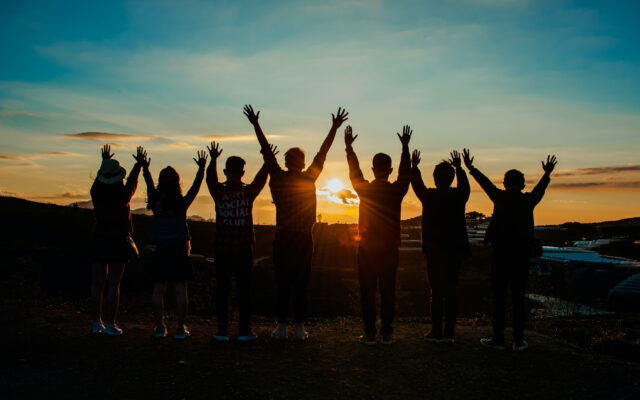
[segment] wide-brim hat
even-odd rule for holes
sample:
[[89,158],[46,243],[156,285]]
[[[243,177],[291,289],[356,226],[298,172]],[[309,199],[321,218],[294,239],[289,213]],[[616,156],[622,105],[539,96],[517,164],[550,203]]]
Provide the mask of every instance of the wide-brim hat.
[[105,159],[102,163],[97,175],[97,179],[101,182],[111,184],[121,182],[125,178],[126,174],[126,170],[120,166],[118,161],[114,159]]

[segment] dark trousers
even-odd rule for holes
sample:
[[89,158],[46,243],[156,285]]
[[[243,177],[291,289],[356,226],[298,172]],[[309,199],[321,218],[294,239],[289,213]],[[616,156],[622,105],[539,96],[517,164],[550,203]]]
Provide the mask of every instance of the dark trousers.
[[381,334],[391,334],[393,330],[392,324],[394,319],[395,307],[395,289],[396,275],[398,264],[398,248],[386,249],[369,249],[361,246],[358,250],[358,272],[361,295],[363,317],[366,334],[376,334],[376,305],[375,301],[377,289],[379,286],[381,299],[381,309],[380,313],[382,323]]
[[278,322],[287,323],[291,303],[293,299],[293,318],[296,323],[306,322],[307,314],[307,289],[313,251],[313,242],[311,233],[299,232],[277,231],[274,238],[273,251],[273,257],[276,277],[277,295],[277,302],[276,306]]
[[512,301],[513,315],[513,334],[514,342],[521,343],[523,339],[525,320],[526,315],[525,310],[525,288],[528,275],[528,260],[526,255],[511,251],[501,251],[494,249],[492,263],[492,270],[491,274],[493,297],[493,338],[499,341],[503,341],[504,337],[507,289],[510,288]]
[[215,260],[216,276],[216,308],[218,327],[219,333],[226,333],[228,328],[228,319],[229,299],[232,275],[235,275],[238,301],[239,317],[239,327],[241,332],[249,330],[251,313],[251,273],[253,265],[253,250],[252,246],[246,246],[231,252],[227,251],[217,251]]
[[442,334],[443,310],[445,317],[445,326],[444,335],[453,337],[455,328],[457,308],[457,297],[456,292],[461,262],[460,256],[451,251],[447,251],[437,247],[428,246],[425,250],[425,256],[427,263],[427,269],[428,277],[431,288],[431,309],[432,331],[437,334]]

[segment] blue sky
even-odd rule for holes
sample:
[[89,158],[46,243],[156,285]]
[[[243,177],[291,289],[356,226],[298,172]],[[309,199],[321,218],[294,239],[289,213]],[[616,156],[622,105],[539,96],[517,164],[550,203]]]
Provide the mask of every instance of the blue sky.
[[[240,112],[246,102],[261,110],[262,125],[282,149],[299,144],[312,157],[330,126],[330,113],[345,105],[358,138],[355,147],[366,170],[375,151],[389,152],[397,162],[400,147],[395,134],[406,122],[415,129],[412,147],[423,151],[422,170],[427,172],[453,148],[470,147],[477,156],[476,164],[496,180],[511,167],[522,169],[532,183],[540,175],[539,160],[551,152],[560,158],[558,185],[539,214],[538,221],[558,222],[562,219],[593,219],[640,215],[640,176],[637,153],[640,148],[640,92],[639,5],[633,2],[584,2],[503,0],[399,1],[353,1],[313,2],[200,2],[196,1],[58,2],[4,2],[0,28],[0,191],[63,203],[86,198],[90,179],[99,165],[98,148],[104,142],[113,143],[124,166],[131,167],[130,151],[139,143],[150,150],[156,169],[168,164],[176,165],[186,183],[196,173],[190,157],[214,137],[220,140],[226,155],[238,154],[247,159],[249,176],[258,169],[260,160],[250,126]],[[318,186],[335,177],[348,181],[341,135],[337,137]],[[470,208],[490,213],[490,206],[482,193],[473,192]],[[327,205],[326,213],[347,221],[354,212]],[[106,136],[73,137],[80,132],[132,134],[124,140]],[[405,217],[419,213],[419,206],[412,194],[405,202]],[[269,222],[270,204],[268,190],[262,195],[264,222]],[[207,215],[210,203],[204,190],[196,212]],[[579,173],[586,168],[596,168],[596,174]],[[144,193],[140,190],[136,201],[144,202]]]

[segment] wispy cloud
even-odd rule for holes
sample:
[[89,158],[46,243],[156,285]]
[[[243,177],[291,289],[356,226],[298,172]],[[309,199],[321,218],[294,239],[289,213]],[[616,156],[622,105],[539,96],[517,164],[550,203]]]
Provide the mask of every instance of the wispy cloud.
[[640,188],[640,181],[598,181],[596,182],[592,181],[587,182],[553,182],[549,185],[554,188],[573,189],[577,189],[597,187],[601,187],[621,189],[636,189]]
[[557,177],[574,176],[588,175],[611,174],[615,174],[629,172],[636,172],[640,171],[640,165],[627,165],[623,166],[596,167],[584,168],[579,168],[562,172],[559,172],[553,175]]
[[79,133],[65,134],[61,135],[68,138],[98,141],[123,140],[148,139],[156,139],[160,137],[153,135],[145,135],[127,134],[119,133],[97,132],[83,132]]
[[16,156],[0,155],[0,160],[20,161],[26,160],[25,159],[24,157]]
[[332,191],[328,188],[321,188],[316,190],[316,194],[320,196],[324,197],[328,200],[334,203],[341,204],[347,206],[358,206],[360,202],[359,198],[355,192],[347,188],[344,188],[336,192]]
[[[200,137],[214,141],[253,141],[257,140],[255,134],[233,135],[204,135]],[[269,139],[273,139],[282,138],[286,135],[279,135],[264,135]]]

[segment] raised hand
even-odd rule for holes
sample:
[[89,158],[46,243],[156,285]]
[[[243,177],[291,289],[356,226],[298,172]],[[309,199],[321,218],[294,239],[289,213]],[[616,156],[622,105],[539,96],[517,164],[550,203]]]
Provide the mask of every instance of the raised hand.
[[148,168],[149,165],[151,160],[150,158],[147,158],[147,153],[142,146],[138,146],[137,149],[137,154],[133,155],[132,153],[133,158],[135,159],[137,164],[144,168]]
[[252,106],[250,105],[245,105],[243,109],[244,114],[253,125],[257,124],[259,119],[260,111],[257,112],[257,115],[254,111]]
[[197,152],[197,157],[199,158],[193,158],[194,162],[196,162],[197,165],[202,168],[206,165],[207,159],[208,156],[204,150],[201,150]]
[[471,157],[470,152],[467,148],[463,149],[463,160],[465,165],[468,169],[472,169],[473,167],[473,165],[474,157]]
[[102,157],[103,160],[110,159],[113,157],[114,153],[112,153],[110,154],[111,149],[110,145],[106,144],[102,147],[101,151]]
[[398,132],[397,135],[403,145],[408,145],[409,142],[411,138],[412,132],[412,131],[409,125],[405,125],[403,128],[403,133],[401,136]]
[[456,168],[460,167],[461,165],[461,157],[458,151],[456,150],[455,150],[450,153],[450,159],[449,161],[452,166]]
[[338,128],[349,118],[347,117],[349,113],[344,109],[340,107],[339,108],[336,115],[332,114],[332,126],[337,129]]
[[278,150],[276,145],[270,144],[270,152],[274,155],[272,156],[276,156],[279,152],[279,150]]
[[219,148],[219,144],[214,141],[212,141],[209,148],[207,145],[207,149],[212,160],[215,160],[222,154],[223,150]]
[[354,142],[358,135],[353,136],[352,129],[350,125],[345,128],[344,138],[346,147],[351,147],[353,142]]
[[416,150],[413,150],[411,161],[412,167],[417,167],[419,164],[421,160],[420,155],[420,151]]
[[557,163],[557,159],[556,159],[555,155],[549,155],[548,154],[546,163],[543,161],[541,162],[543,170],[544,170],[546,174],[551,174]]

